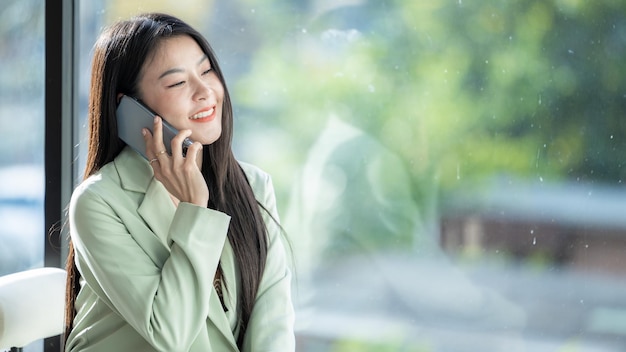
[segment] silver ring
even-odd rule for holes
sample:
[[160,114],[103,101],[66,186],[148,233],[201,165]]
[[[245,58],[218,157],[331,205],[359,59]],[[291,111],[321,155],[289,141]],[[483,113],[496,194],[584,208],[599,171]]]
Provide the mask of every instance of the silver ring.
[[156,158],[151,159],[149,162],[152,166],[153,161],[154,162],[159,160]]

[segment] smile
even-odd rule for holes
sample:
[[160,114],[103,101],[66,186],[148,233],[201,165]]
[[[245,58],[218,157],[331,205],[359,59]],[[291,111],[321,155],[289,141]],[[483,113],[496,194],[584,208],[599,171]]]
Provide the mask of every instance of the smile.
[[211,108],[211,109],[203,111],[202,111],[191,116],[190,119],[194,120],[201,119],[211,116],[214,113],[215,109],[216,108]]

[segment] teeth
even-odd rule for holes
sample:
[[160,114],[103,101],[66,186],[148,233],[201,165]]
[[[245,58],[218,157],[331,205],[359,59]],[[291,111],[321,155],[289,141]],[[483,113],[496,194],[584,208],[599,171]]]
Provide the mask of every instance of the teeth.
[[213,113],[214,109],[213,107],[212,109],[205,111],[201,112],[190,117],[192,119],[198,119],[203,118],[209,116]]

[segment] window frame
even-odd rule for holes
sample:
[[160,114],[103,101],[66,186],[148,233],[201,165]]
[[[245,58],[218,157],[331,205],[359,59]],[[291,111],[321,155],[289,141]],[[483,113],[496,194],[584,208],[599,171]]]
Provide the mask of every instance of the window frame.
[[[73,125],[76,108],[76,90],[77,34],[75,30],[77,26],[78,0],[45,0],[45,149],[44,153],[45,173],[44,227],[44,266],[49,267],[59,267],[64,268],[67,255],[68,240],[64,230],[65,210],[69,202],[74,182],[75,168],[73,147],[77,138]],[[61,351],[61,336],[56,336],[44,339],[44,352]]]

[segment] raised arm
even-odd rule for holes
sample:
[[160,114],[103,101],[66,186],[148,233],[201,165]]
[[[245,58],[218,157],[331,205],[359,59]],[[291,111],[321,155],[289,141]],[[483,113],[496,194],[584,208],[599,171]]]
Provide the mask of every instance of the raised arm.
[[171,245],[169,250],[140,218],[132,207],[124,207],[123,191],[118,197],[107,196],[107,201],[98,193],[87,190],[75,192],[70,207],[71,238],[75,246],[77,264],[85,281],[109,307],[118,314],[158,351],[187,350],[205,324],[209,308],[209,299],[213,286],[213,279],[225,240],[230,218],[225,214],[187,203],[181,203],[175,212],[168,234]]

